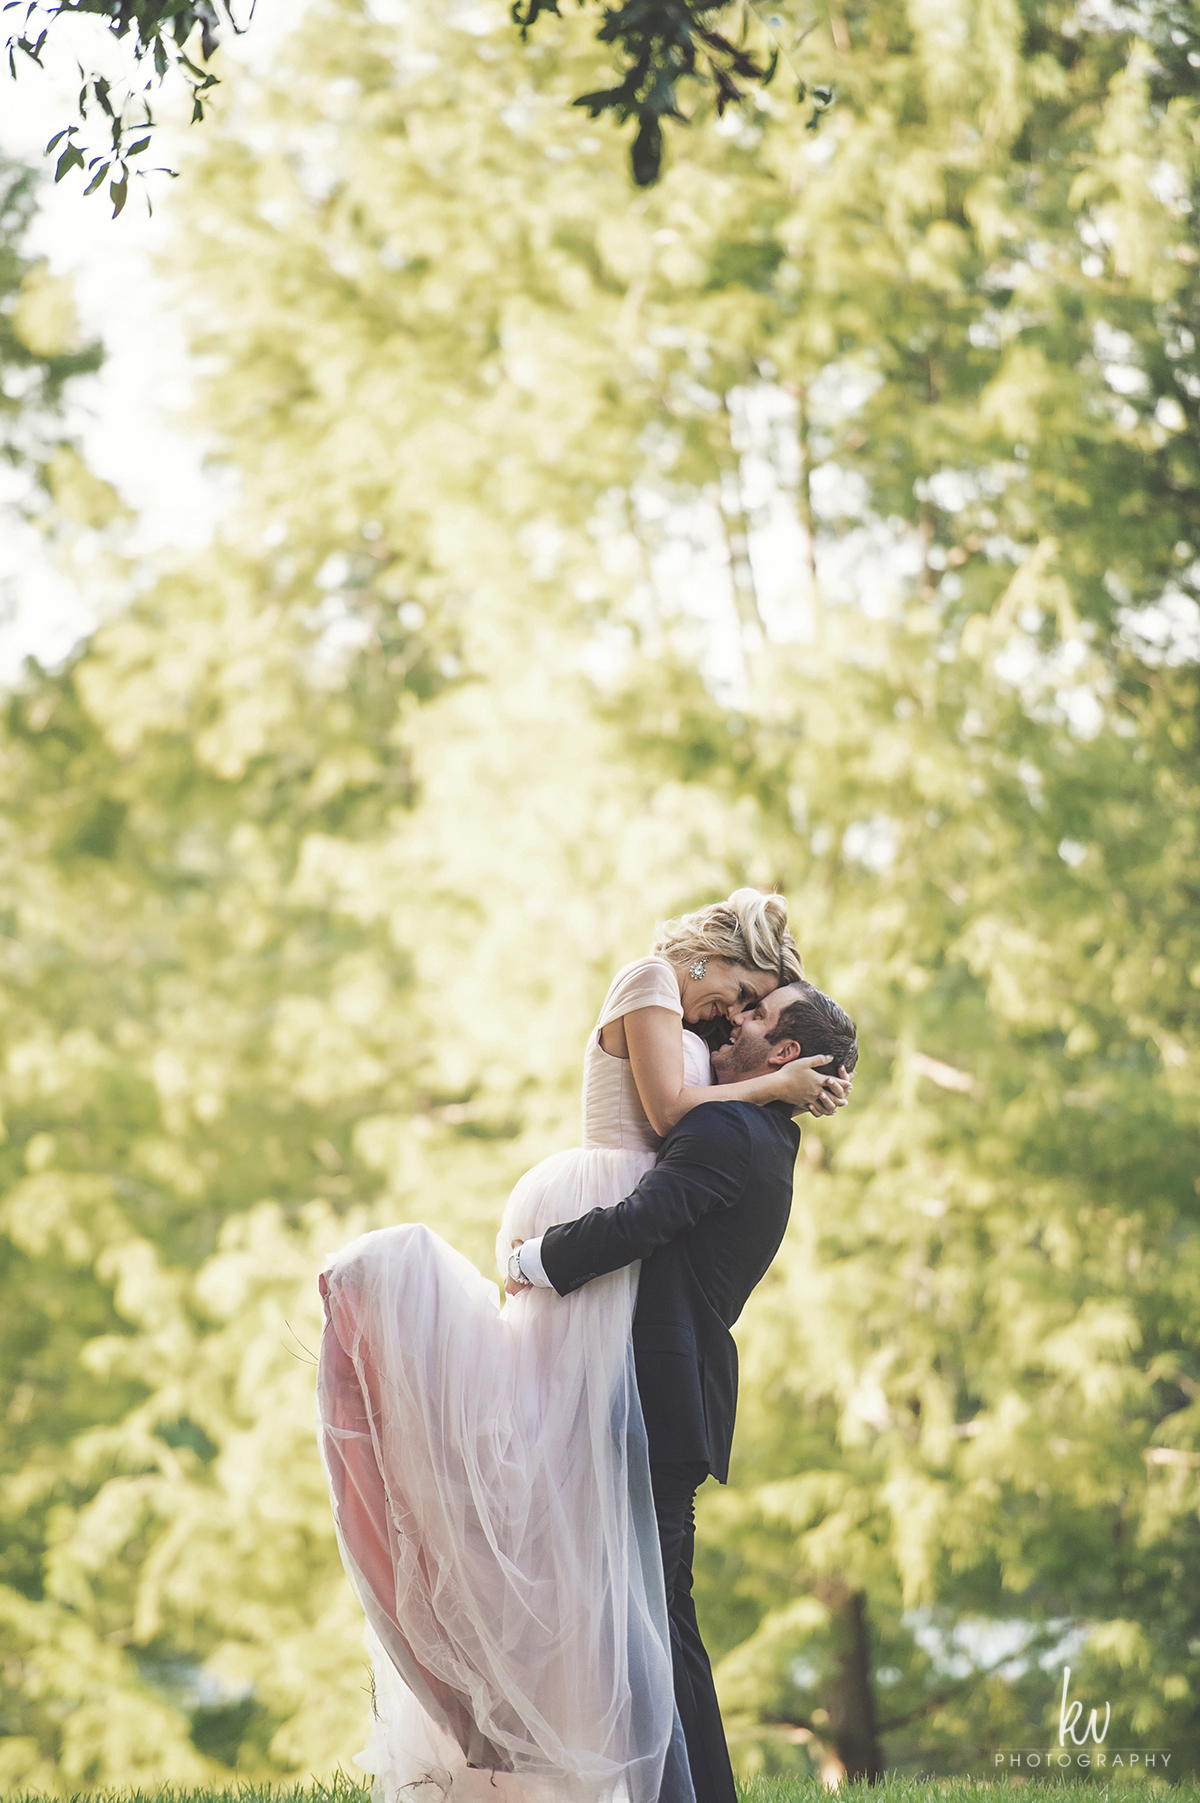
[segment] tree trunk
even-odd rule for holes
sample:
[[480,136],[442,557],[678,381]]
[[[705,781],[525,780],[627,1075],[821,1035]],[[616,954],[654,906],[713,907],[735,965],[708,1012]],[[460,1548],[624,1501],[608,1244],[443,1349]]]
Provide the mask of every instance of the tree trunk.
[[808,595],[814,641],[823,643],[825,626],[824,609],[819,584],[815,549],[817,525],[811,490],[812,461],[808,390],[807,382],[792,382],[784,385],[797,403],[797,439],[800,458],[800,469],[797,493],[797,504],[799,519],[806,537]]
[[[847,1779],[875,1782],[884,1774],[872,1684],[865,1592],[851,1589],[840,1577],[832,1576],[818,1585],[816,1595],[829,1611],[834,1653],[833,1663],[823,1690],[824,1711],[829,1717],[829,1735]],[[839,1781],[832,1771],[827,1775],[822,1761],[822,1779],[828,1786]]]

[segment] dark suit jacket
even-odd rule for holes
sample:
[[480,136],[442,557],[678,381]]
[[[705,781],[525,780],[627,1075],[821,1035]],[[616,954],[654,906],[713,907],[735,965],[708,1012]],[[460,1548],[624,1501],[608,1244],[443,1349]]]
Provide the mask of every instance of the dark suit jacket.
[[635,1364],[652,1461],[702,1461],[722,1483],[727,1479],[737,1393],[737,1354],[730,1328],[773,1259],[789,1219],[794,1165],[801,1136],[785,1105],[708,1102],[691,1110],[666,1137],[656,1164],[624,1201],[547,1230],[540,1249],[544,1270],[559,1295],[569,1294],[594,1278],[638,1260],[643,1260],[633,1327]]

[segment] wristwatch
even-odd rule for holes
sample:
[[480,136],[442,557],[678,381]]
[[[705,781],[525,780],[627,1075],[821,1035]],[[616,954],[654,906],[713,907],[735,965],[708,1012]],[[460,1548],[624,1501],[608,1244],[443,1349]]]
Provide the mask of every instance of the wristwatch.
[[510,1254],[507,1265],[508,1276],[513,1283],[526,1285],[530,1282],[521,1268],[519,1254],[520,1249],[516,1248]]

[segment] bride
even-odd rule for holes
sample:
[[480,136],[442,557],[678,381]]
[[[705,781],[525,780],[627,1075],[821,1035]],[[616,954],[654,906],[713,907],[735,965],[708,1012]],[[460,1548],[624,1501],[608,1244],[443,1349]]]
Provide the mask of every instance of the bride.
[[[550,1290],[523,1287],[502,1306],[497,1286],[423,1224],[372,1231],[334,1256],[320,1278],[326,1313],[317,1386],[318,1431],[344,1565],[367,1618],[376,1716],[369,1745],[356,1762],[376,1774],[375,1803],[489,1798],[489,1803],[657,1803],[661,1790],[689,1803],[691,1792],[674,1698],[663,1579],[630,1338],[639,1266],[614,1271],[563,1299]],[[662,1132],[713,1097],[706,1044],[688,1028],[719,1020],[804,974],[782,897],[745,889],[662,928],[652,953],[616,974],[584,1056],[583,1147],[546,1158],[518,1182],[506,1206],[496,1245],[502,1272],[513,1245],[626,1196],[654,1161]],[[719,1099],[820,1108],[826,1080],[805,1059],[775,1074],[721,1087]]]

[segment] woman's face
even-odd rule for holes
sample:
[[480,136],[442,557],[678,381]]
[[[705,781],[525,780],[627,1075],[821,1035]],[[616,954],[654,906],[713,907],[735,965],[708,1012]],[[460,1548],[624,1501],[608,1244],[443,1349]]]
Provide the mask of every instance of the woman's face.
[[708,957],[704,976],[698,979],[690,976],[690,967],[685,967],[679,972],[680,989],[685,1021],[692,1024],[711,1020],[755,1004],[779,985],[775,974],[738,965],[718,957]]

